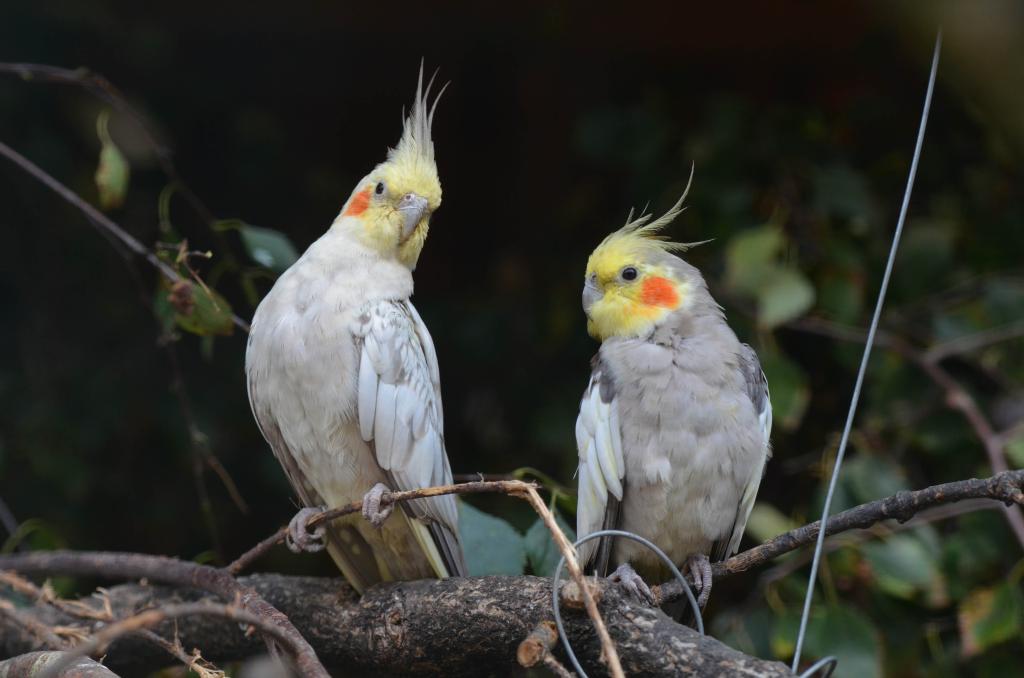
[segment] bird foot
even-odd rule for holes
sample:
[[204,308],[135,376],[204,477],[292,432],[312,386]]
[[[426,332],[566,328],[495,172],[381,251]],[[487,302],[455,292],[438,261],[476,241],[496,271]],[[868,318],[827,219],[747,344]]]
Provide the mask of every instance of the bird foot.
[[693,581],[695,591],[698,593],[697,601],[700,608],[703,609],[707,603],[712,589],[712,568],[708,557],[703,554],[693,554],[686,559],[685,566],[688,569]]
[[325,547],[324,539],[325,531],[325,525],[319,525],[310,530],[308,523],[312,517],[323,511],[327,507],[308,507],[298,511],[289,523],[285,541],[288,548],[295,553],[308,552],[312,553],[322,551]]
[[381,508],[381,501],[384,494],[391,491],[385,484],[377,483],[371,490],[364,495],[362,507],[361,511],[364,518],[368,521],[376,528],[380,529],[383,524],[393,511],[394,505],[389,503]]
[[650,604],[654,604],[655,600],[654,594],[646,583],[635,571],[628,563],[623,563],[609,576],[609,580],[625,589],[627,591],[638,598],[643,600]]

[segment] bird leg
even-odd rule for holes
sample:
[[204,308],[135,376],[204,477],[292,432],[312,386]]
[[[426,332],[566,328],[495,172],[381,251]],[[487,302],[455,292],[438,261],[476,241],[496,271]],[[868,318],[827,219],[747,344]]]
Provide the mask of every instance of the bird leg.
[[699,594],[697,600],[699,606],[702,610],[707,603],[712,589],[712,570],[708,555],[698,553],[688,557],[685,564],[693,580],[694,587]]
[[653,593],[649,587],[628,563],[623,563],[609,576],[609,580],[625,589],[627,591],[638,598],[645,601],[650,604],[654,604],[655,599]]
[[371,490],[364,495],[362,507],[362,516],[367,520],[375,527],[379,529],[390,515],[393,511],[394,505],[390,503],[381,508],[381,500],[384,494],[391,491],[385,484],[377,483]]
[[289,523],[285,541],[288,548],[294,553],[309,552],[318,552],[326,548],[323,540],[325,533],[325,526],[321,524],[315,527],[310,531],[308,524],[312,517],[325,510],[327,506],[304,508],[298,511]]

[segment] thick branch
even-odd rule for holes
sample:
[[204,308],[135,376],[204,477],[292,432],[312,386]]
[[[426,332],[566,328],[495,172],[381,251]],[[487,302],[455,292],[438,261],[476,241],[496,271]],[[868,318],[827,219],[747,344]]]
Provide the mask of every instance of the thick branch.
[[25,574],[71,574],[94,577],[128,579],[144,579],[185,587],[196,588],[213,593],[230,602],[236,602],[241,608],[270,622],[288,637],[291,647],[296,648],[295,663],[305,676],[328,677],[313,649],[284,614],[268,603],[254,590],[242,585],[224,570],[165,557],[136,554],[56,551],[52,552],[38,552],[0,557],[0,569],[9,569]]
[[[593,623],[603,648],[602,656],[613,678],[624,678],[623,673],[616,650],[577,560],[575,549],[558,525],[553,514],[537,493],[535,484],[517,480],[498,480],[446,485],[401,492],[387,492],[380,498],[383,506],[418,498],[454,494],[481,493],[500,493],[526,500],[540,517],[550,532],[557,547],[565,559],[567,569],[581,594],[584,606]],[[263,540],[228,566],[228,571],[237,574],[274,545],[284,539],[286,528],[281,528],[273,535]],[[312,527],[361,510],[362,501],[354,501],[348,505],[323,511],[309,520],[308,526]]]
[[[462,578],[399,583],[371,588],[360,600],[341,578],[317,578],[256,575],[243,578],[241,584],[254,590],[287,615],[315,647],[318,655],[338,675],[481,675],[481,667],[497,675],[517,669],[516,652],[521,641],[550,614],[550,580],[531,576]],[[659,611],[626,596],[617,586],[604,589],[599,606],[628,676],[711,676],[738,675],[774,677],[792,676],[784,665],[747,656],[675,622]],[[242,634],[237,624],[210,617],[193,617],[183,624],[164,623],[151,628],[169,639],[176,629],[183,648],[200,647],[205,658],[222,664],[265,652],[258,640]],[[146,607],[180,605],[182,600],[195,600],[201,592],[133,584],[111,587],[106,596],[118,618]],[[166,653],[143,638],[126,636],[112,643],[107,652],[106,665],[126,675],[138,675],[169,663]],[[605,675],[606,669],[598,660],[602,649],[586,613],[566,611],[567,630],[581,660],[592,675]],[[48,625],[84,623],[50,605],[41,604],[30,611]],[[8,629],[0,627],[0,651],[17,654],[29,648]],[[96,597],[83,601],[98,607],[102,602]]]
[[19,678],[41,678],[56,664],[69,661],[58,675],[63,678],[119,678],[116,674],[102,664],[91,659],[81,657],[69,660],[69,653],[57,651],[41,651],[28,653],[10,658],[0,662],[0,676],[15,676]]

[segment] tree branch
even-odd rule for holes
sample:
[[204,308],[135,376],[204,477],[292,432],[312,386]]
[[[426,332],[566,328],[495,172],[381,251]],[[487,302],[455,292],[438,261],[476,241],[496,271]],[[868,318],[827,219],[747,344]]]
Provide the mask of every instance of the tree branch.
[[[0,662],[0,676],[6,676],[22,678],[42,678],[55,663],[62,662],[69,653],[58,651],[39,651],[15,656]],[[119,678],[116,674],[102,664],[91,659],[85,658],[79,658],[64,666],[61,676],[77,678]]]
[[[323,578],[252,575],[240,581],[288,615],[335,675],[419,675],[476,676],[485,670],[499,675],[517,669],[516,654],[520,642],[541,622],[550,618],[550,579],[527,576],[498,576],[403,582],[373,587],[360,599],[341,578]],[[601,582],[601,612],[628,675],[673,676],[686,672],[697,678],[738,674],[776,678],[792,675],[782,663],[752,658],[672,621],[664,613],[628,596],[618,587]],[[221,665],[265,652],[258,640],[241,634],[236,623],[205,616],[190,618],[187,624],[164,622],[151,629],[169,639],[176,631],[184,647],[201,647],[204,657]],[[140,609],[176,605],[201,599],[202,592],[128,583],[108,589],[108,599],[118,617],[128,616]],[[168,664],[168,655],[143,638],[129,635],[118,638],[107,648],[106,664],[124,675],[139,675]],[[607,669],[600,661],[601,647],[588,617],[581,611],[566,611],[567,633],[585,667],[595,675],[604,675]],[[41,604],[31,610],[44,623],[51,625],[70,623],[73,619],[51,606]],[[31,649],[16,635],[0,625],[0,652],[19,653]],[[82,602],[100,604],[95,597]]]
[[[28,174],[51,190],[64,200],[83,213],[94,227],[105,236],[111,236],[135,255],[143,259],[171,282],[184,282],[191,285],[190,281],[185,280],[180,274],[117,224],[56,179],[6,144],[0,141],[0,154],[7,158]],[[246,332],[249,332],[249,323],[232,313],[232,324]]]
[[[382,495],[380,503],[384,506],[413,499],[453,494],[484,493],[500,493],[526,500],[540,517],[552,535],[555,543],[566,560],[566,565],[582,596],[584,605],[604,648],[602,655],[614,678],[622,678],[623,674],[615,647],[598,610],[598,606],[578,564],[574,548],[558,525],[552,513],[538,495],[535,484],[517,480],[498,480],[446,485],[401,492],[389,492]],[[271,536],[263,540],[228,566],[228,571],[237,574],[276,544],[284,540],[288,528],[282,527]],[[325,510],[309,520],[307,526],[312,528],[340,517],[358,512],[362,507],[362,501],[354,501],[346,506]]]
[[[827,521],[826,536],[854,529],[863,529],[885,520],[894,519],[902,523],[928,508],[969,499],[986,499],[998,501],[1008,505],[1024,506],[1024,470],[1002,472],[990,478],[955,481],[915,491],[903,491],[887,498],[860,505],[834,515]],[[712,565],[713,577],[724,577],[744,572],[816,540],[820,526],[820,520],[790,531],[724,561]],[[656,593],[663,602],[683,596],[682,587],[672,580],[662,585]]]
[[[198,588],[232,601],[239,590],[242,607],[256,599],[279,615],[287,614],[328,665],[360,668],[373,672],[475,675],[483,662],[496,667],[512,666],[521,641],[550,616],[550,580],[530,576],[462,578],[395,583],[371,588],[361,599],[341,580],[262,575],[235,581],[225,571],[166,558],[130,554],[43,552],[0,556],[0,568],[24,573],[139,578],[170,583],[180,588],[171,590],[143,585],[123,585],[84,602],[98,610],[95,614],[76,612],[79,607],[55,606],[40,598],[30,613],[49,628],[85,621],[96,628],[112,615],[120,619],[154,605],[163,606],[201,598]],[[627,674],[674,675],[685,668],[698,676],[747,671],[752,675],[790,675],[783,665],[747,657],[672,621],[659,611],[628,597],[620,588],[600,582],[600,611]],[[865,528],[885,520],[906,521],[926,509],[965,500],[982,499],[1024,505],[1024,470],[1002,472],[990,478],[958,481],[896,495],[844,511],[828,519],[827,534]],[[178,630],[186,645],[200,647],[211,661],[231,661],[261,652],[259,642],[237,633],[237,625],[199,617]],[[717,578],[740,573],[815,541],[820,524],[815,521],[713,566]],[[111,666],[139,672],[167,661],[165,652],[138,638],[126,637],[116,640],[110,647]],[[600,669],[601,644],[585,615],[569,612],[568,635],[585,665]],[[0,647],[10,655],[30,651],[38,642],[0,619]],[[391,501],[448,493],[500,490],[500,482],[463,486],[446,486],[389,495]],[[674,581],[655,587],[662,602],[683,595]],[[165,623],[153,629],[166,637],[175,631]],[[353,508],[345,507],[321,514],[320,521]]]
[[284,614],[268,603],[254,590],[240,584],[227,571],[171,558],[138,554],[53,551],[0,556],[0,569],[9,569],[25,574],[72,574],[82,576],[125,579],[146,579],[183,587],[196,588],[213,593],[227,601],[234,602],[247,612],[255,615],[275,626],[289,639],[290,646],[296,649],[295,662],[303,675],[327,678],[328,674],[320,663],[313,649]]
[[[1024,330],[1024,323],[1014,323],[936,345],[922,353],[900,338],[880,331],[876,336],[876,344],[895,352],[916,366],[944,392],[946,405],[963,416],[983,446],[993,472],[999,473],[1009,468],[1005,454],[1006,436],[995,431],[973,397],[939,364],[945,358],[1020,336]],[[807,317],[790,322],[788,326],[798,330],[830,337],[838,340],[863,343],[866,337],[864,331],[859,328],[842,325],[821,318]],[[1003,512],[1019,544],[1024,547],[1024,511],[1018,506],[1008,506]]]

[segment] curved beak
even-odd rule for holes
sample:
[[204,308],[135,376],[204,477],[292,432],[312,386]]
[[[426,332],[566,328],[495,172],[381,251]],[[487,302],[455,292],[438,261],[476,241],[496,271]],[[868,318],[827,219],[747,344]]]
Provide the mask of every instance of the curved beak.
[[593,275],[586,279],[582,295],[582,303],[585,314],[589,317],[592,305],[603,297],[603,292],[598,286],[596,275]]
[[427,199],[414,193],[407,193],[400,199],[397,210],[401,213],[403,219],[402,223],[401,242],[407,240],[415,230],[417,226],[428,212],[429,205]]

